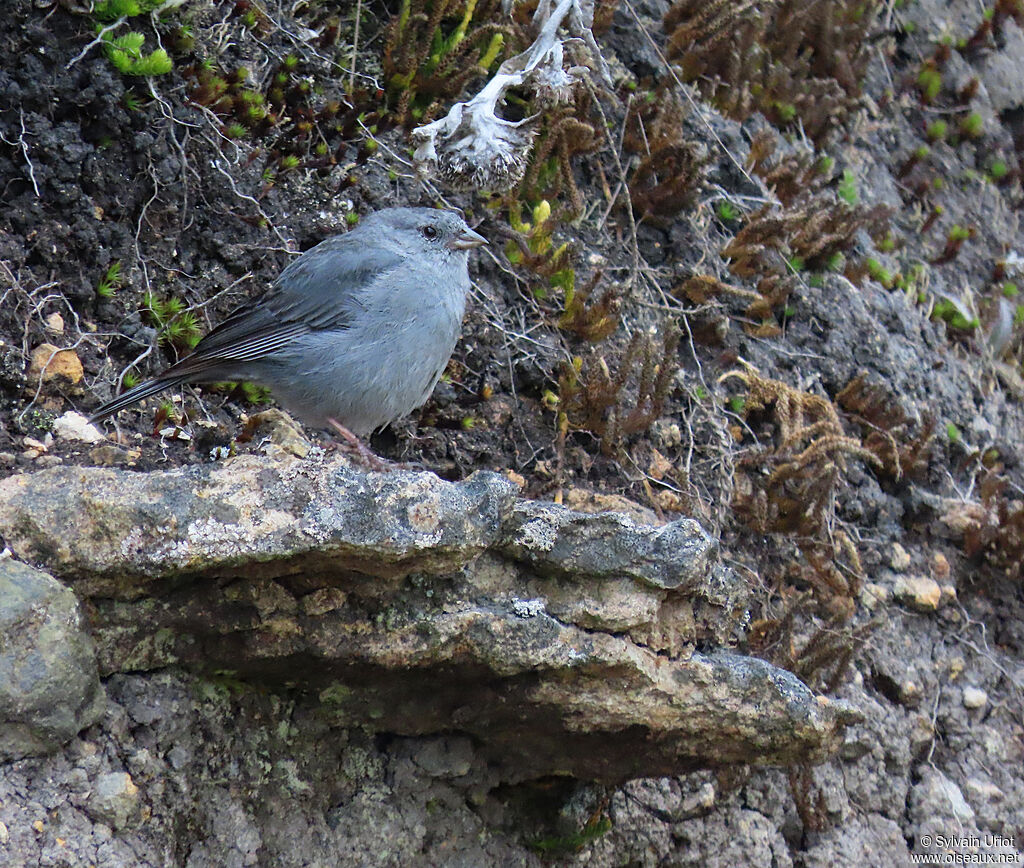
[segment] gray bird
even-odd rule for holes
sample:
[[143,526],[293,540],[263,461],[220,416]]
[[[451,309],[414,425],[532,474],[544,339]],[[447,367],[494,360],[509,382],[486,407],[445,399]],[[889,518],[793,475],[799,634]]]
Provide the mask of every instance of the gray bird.
[[327,239],[291,262],[263,296],[239,307],[198,343],[193,352],[154,377],[96,409],[89,421],[96,422],[164,389],[186,382],[247,381],[269,387],[279,402],[302,421],[318,428],[333,427],[351,441],[403,416],[428,400],[457,343],[469,288],[468,251],[487,242],[455,213],[425,208],[388,208],[367,216],[349,233]]

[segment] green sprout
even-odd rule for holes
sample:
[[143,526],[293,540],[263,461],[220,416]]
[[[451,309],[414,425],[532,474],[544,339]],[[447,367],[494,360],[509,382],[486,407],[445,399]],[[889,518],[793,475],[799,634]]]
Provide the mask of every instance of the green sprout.
[[172,70],[174,65],[164,49],[158,49],[147,55],[143,54],[142,50],[145,40],[144,34],[133,31],[118,37],[104,36],[104,46],[108,59],[121,74],[143,77],[148,77],[166,74]]
[[736,220],[739,215],[738,209],[733,204],[726,200],[720,200],[716,207],[716,213],[719,219],[723,223],[730,223]]
[[856,206],[859,202],[859,196],[856,184],[856,178],[852,170],[846,169],[838,186],[837,191],[838,196],[850,206]]
[[880,264],[878,260],[872,258],[868,258],[865,263],[868,274],[871,278],[881,284],[888,289],[891,289],[896,282],[892,274]]
[[237,385],[246,404],[255,405],[267,402],[271,396],[271,392],[268,388],[249,382],[242,382]]
[[935,142],[944,140],[948,131],[948,125],[946,121],[940,120],[930,122],[926,130],[926,136],[929,142]]
[[147,2],[143,0],[101,0],[92,7],[92,13],[96,19],[106,22],[112,22],[122,18],[133,17],[152,10],[159,4],[158,0],[151,0]]
[[355,225],[359,222],[360,216],[356,211],[348,211],[345,216],[345,221],[347,225],[351,227]]
[[991,164],[989,170],[989,175],[993,181],[998,182],[1004,180],[1007,176],[1009,172],[1009,168],[1005,160],[996,158]]
[[977,138],[981,136],[983,132],[983,120],[981,116],[978,112],[972,112],[960,121],[959,127],[961,134],[968,138]]
[[140,97],[131,90],[126,90],[123,96],[122,101],[123,105],[128,111],[137,112],[141,111],[143,103]]
[[948,439],[951,443],[955,443],[961,441],[961,433],[958,427],[953,423],[951,422],[946,424],[946,431]]
[[149,290],[142,297],[143,321],[157,329],[157,337],[160,344],[169,345],[178,350],[191,349],[198,343],[201,337],[201,332],[197,318],[185,305],[181,299],[173,298],[161,299]]
[[927,103],[933,102],[940,92],[942,85],[942,80],[940,72],[933,66],[926,65],[921,68],[917,78],[917,83],[920,89],[923,101]]
[[99,297],[105,299],[112,298],[116,289],[120,287],[123,279],[121,273],[122,266],[120,261],[114,261],[109,267],[96,286],[96,292]]
[[[485,73],[490,71],[490,69],[500,54],[504,44],[504,34],[497,33],[492,36],[487,48],[481,56],[477,64],[478,68]],[[631,81],[633,91],[637,85]]]
[[975,330],[979,325],[978,317],[971,317],[967,316],[963,307],[947,299],[940,299],[935,302],[932,315],[945,322],[952,328],[967,332]]

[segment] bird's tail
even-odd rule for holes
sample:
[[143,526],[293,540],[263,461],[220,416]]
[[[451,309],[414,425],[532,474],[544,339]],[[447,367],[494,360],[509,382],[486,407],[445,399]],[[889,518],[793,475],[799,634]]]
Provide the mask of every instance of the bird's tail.
[[132,388],[98,408],[89,418],[90,423],[98,422],[150,396],[186,381],[187,376],[177,377],[159,377],[142,383]]

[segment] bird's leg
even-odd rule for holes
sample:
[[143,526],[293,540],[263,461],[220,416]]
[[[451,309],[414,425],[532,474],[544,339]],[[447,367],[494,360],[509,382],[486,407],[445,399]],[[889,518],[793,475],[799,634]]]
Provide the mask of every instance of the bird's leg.
[[371,470],[380,471],[385,470],[385,463],[364,444],[360,438],[334,418],[328,417],[327,421],[347,443],[355,449],[364,462]]

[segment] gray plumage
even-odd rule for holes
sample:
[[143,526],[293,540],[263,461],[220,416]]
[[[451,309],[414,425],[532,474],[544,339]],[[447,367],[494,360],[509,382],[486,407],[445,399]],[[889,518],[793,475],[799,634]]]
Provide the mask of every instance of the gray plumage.
[[193,352],[152,379],[133,388],[97,409],[89,421],[98,421],[165,389],[181,383],[244,380],[268,387],[287,410],[308,424],[326,429],[332,419],[361,436],[409,413],[427,400],[453,352],[460,331],[469,284],[467,251],[486,242],[455,213],[424,208],[389,208],[371,214],[349,233],[329,238],[291,262],[264,296],[239,307],[198,343]]

